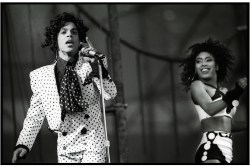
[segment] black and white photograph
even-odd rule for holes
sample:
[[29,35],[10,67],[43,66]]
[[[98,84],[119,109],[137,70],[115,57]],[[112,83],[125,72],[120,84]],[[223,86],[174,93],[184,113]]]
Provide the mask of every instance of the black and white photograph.
[[1,161],[1,165],[30,164],[118,164],[129,164],[138,165],[156,164],[177,165],[228,164],[249,165],[249,2],[130,2],[59,2],[55,3],[43,2],[1,2]]

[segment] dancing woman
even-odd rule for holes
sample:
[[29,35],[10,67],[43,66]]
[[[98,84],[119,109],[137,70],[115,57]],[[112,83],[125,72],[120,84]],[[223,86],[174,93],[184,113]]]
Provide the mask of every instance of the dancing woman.
[[190,46],[188,50],[190,53],[185,61],[181,64],[182,70],[181,76],[182,84],[185,86],[186,90],[190,90],[192,100],[199,117],[203,134],[201,141],[196,151],[195,160],[196,163],[230,163],[233,157],[232,148],[232,137],[231,133],[232,129],[232,120],[235,114],[237,106],[239,105],[239,99],[247,85],[247,78],[240,78],[235,84],[235,88],[229,91],[224,86],[227,82],[229,71],[232,67],[233,63],[233,57],[230,50],[216,40],[209,39],[202,43],[197,43]]

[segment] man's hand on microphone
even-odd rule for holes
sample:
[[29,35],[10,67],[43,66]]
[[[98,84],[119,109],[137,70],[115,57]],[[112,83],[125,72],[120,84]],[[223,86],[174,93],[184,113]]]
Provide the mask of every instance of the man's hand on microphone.
[[84,63],[85,62],[94,63],[95,59],[96,58],[84,57],[83,58]]
[[[82,47],[83,48],[79,51],[79,55],[83,57],[83,61],[85,62],[89,62],[92,69],[92,72],[90,73],[90,77],[98,77],[99,79],[99,70],[98,63],[96,57],[93,56],[93,52],[95,55],[97,52],[97,50],[93,47],[92,43],[88,40],[88,37],[86,37],[86,42],[88,43],[81,43]],[[108,73],[103,64],[103,61],[101,57],[100,62],[101,67],[102,71],[102,74],[103,78],[107,78],[108,77]]]
[[[84,62],[90,62],[93,63],[95,61],[95,58],[94,57],[92,58],[92,57],[88,57],[88,56],[86,56],[87,53],[85,53],[85,51],[82,50],[87,50],[87,49],[83,48],[79,51],[79,56],[82,56],[83,57],[83,60]],[[90,50],[88,49],[88,50]],[[87,51],[86,52],[87,52]]]
[[79,55],[83,57],[84,61],[85,62],[89,62],[93,63],[95,60],[95,58],[90,55],[89,52],[92,51],[96,52],[96,50],[93,46],[92,44],[88,39],[88,37],[86,37],[86,42],[88,43],[81,43],[82,47],[80,51],[79,50]]

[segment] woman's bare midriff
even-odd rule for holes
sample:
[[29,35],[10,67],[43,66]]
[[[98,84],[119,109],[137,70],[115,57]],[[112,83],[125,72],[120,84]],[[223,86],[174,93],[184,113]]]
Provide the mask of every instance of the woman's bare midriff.
[[226,116],[218,116],[216,117],[212,117],[205,119],[204,118],[201,122],[202,130],[203,132],[214,131],[222,131],[226,132],[231,133],[231,131],[232,119],[230,117]]

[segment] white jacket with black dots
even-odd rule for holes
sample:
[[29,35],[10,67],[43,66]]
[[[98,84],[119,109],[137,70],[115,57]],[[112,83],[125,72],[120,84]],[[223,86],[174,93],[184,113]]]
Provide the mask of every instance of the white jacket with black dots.
[[[82,57],[79,58],[74,69],[78,75],[78,79],[80,84],[81,92],[84,99],[89,105],[87,111],[71,114],[66,114],[65,120],[61,122],[61,110],[59,101],[59,97],[54,70],[56,63],[42,67],[33,71],[30,73],[31,83],[31,87],[33,94],[31,98],[30,106],[23,124],[23,128],[19,136],[16,146],[16,148],[21,147],[31,150],[36,137],[40,129],[44,119],[46,117],[50,129],[58,133],[58,154],[77,152],[84,150],[95,151],[100,151],[104,148],[105,136],[101,118],[100,97],[100,82],[98,78],[90,78],[88,77],[92,69],[88,62],[84,62]],[[116,87],[109,74],[108,77],[103,79],[104,95],[105,100],[113,99],[117,93]],[[103,62],[105,68],[107,69],[107,61],[106,58]]]

